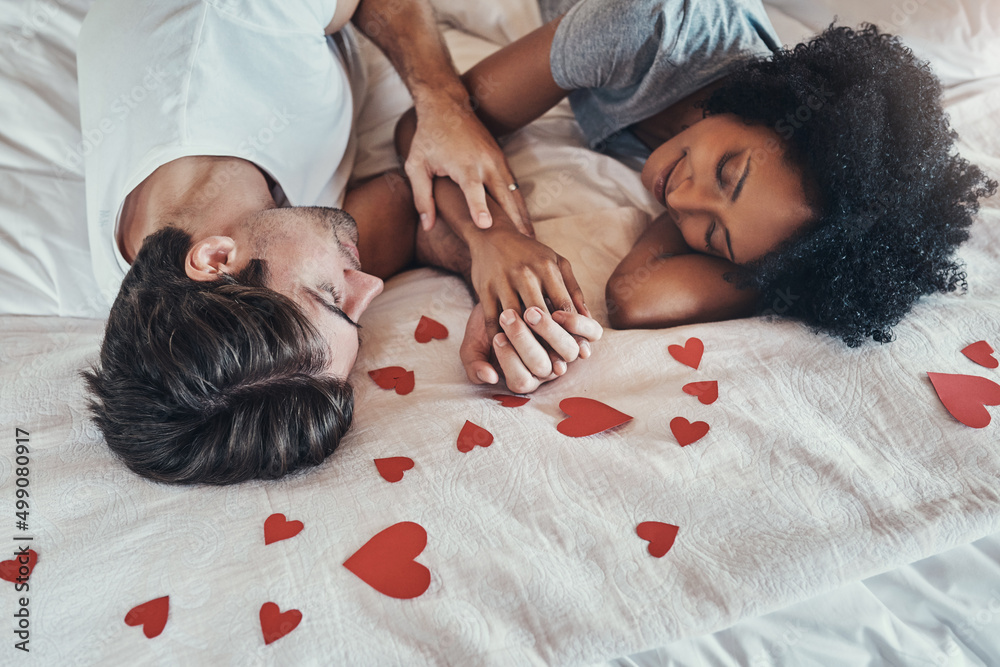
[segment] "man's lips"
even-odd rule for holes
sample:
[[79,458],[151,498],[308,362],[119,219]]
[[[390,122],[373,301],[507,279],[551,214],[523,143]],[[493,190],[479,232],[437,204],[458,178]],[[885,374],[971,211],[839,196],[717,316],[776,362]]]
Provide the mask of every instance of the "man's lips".
[[684,156],[683,153],[676,161],[663,170],[654,182],[653,193],[659,202],[666,207],[666,201],[667,187],[674,170]]

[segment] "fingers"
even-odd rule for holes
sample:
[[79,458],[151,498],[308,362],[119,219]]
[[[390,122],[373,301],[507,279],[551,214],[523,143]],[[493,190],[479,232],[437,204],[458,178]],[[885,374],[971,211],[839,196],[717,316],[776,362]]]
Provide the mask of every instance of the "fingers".
[[583,291],[573,273],[570,263],[564,259],[560,258],[560,268],[564,284],[575,307],[578,312],[590,318],[591,314],[585,303]]
[[487,229],[492,226],[492,217],[488,209],[486,198],[486,190],[483,183],[478,180],[464,180],[462,181],[457,181],[465,196],[473,222],[478,228]]
[[412,190],[415,207],[420,217],[420,223],[425,231],[430,231],[435,223],[436,217],[435,201],[433,195],[433,178],[422,165],[418,165],[412,157],[406,161],[404,168]]
[[[603,329],[599,323],[591,318],[578,313],[571,313],[564,311],[557,311],[552,314],[553,320],[571,334],[579,336],[585,340],[581,344],[581,357],[586,358],[590,352],[584,357],[583,350],[583,343],[600,340],[603,334]],[[591,348],[588,344],[587,349]]]
[[469,380],[475,384],[496,384],[499,380],[499,375],[489,361],[491,350],[490,343],[492,339],[487,337],[483,328],[483,318],[481,308],[477,307],[473,310],[467,323],[465,334],[460,349],[460,358]]
[[[509,346],[502,346],[506,355],[512,353],[517,355],[529,373],[537,377],[547,377],[553,373],[552,363],[548,353],[521,317],[512,309],[507,309],[500,315],[500,324],[509,342]],[[501,355],[498,353],[498,361]],[[503,363],[501,359],[501,367]]]
[[529,325],[532,331],[548,345],[558,358],[566,362],[576,361],[580,353],[580,347],[572,334],[568,332],[547,313],[536,307],[531,307],[526,310],[523,317],[524,321]]
[[508,389],[515,393],[529,393],[537,388],[542,382],[527,369],[522,360],[508,338],[505,333],[498,333],[493,340],[494,352],[503,372]]
[[489,180],[488,185],[490,193],[507,216],[519,231],[530,238],[534,238],[534,231],[523,196],[519,188],[510,189],[518,183],[506,167],[500,175]]

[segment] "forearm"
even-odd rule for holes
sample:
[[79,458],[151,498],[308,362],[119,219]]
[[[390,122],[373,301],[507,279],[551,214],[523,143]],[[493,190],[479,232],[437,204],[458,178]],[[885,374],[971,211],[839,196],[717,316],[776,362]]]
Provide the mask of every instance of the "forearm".
[[438,106],[442,101],[463,106],[468,105],[468,95],[457,74],[437,27],[433,10],[427,0],[361,0],[352,18],[352,22],[383,51],[395,68],[412,96],[418,109],[424,106]]
[[[485,240],[491,230],[484,230],[475,226],[460,187],[448,178],[439,177],[434,180],[433,189],[439,217],[445,222],[444,229],[437,229],[438,225],[428,233],[421,229],[418,233],[417,257],[419,261],[441,267],[469,278],[471,267],[470,241]],[[416,128],[416,112],[411,108],[398,122],[395,133],[396,149],[403,161],[407,158],[411,148]],[[487,205],[494,218],[494,231],[516,231],[515,227],[493,198],[487,194]]]

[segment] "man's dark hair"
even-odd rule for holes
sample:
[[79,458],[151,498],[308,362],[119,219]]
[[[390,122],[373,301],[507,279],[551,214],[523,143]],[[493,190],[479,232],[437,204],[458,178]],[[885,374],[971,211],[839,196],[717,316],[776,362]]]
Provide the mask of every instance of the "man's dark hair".
[[328,357],[326,343],[293,301],[266,287],[266,264],[256,259],[237,275],[224,275],[214,282],[199,282],[186,277],[184,263],[192,237],[177,228],[167,227],[146,238],[112,306],[97,367],[83,374],[92,393],[90,411],[112,450],[135,472],[150,479],[172,483],[231,484],[256,478],[275,479],[302,467],[320,464],[337,446],[353,420],[353,394],[350,385],[325,371]]
[[940,84],[925,62],[920,61],[895,37],[867,24],[858,30],[832,26],[812,40],[764,59],[751,59],[741,64],[704,104],[706,114],[733,113],[748,122],[774,128],[785,141],[786,157],[803,170],[818,210],[816,219],[798,235],[728,279],[760,291],[759,311],[774,303],[774,293],[784,294],[785,313],[841,339],[853,348],[869,337],[884,343],[893,339],[892,330],[921,295],[966,288],[966,274],[952,256],[966,238],[980,198],[994,193],[997,184],[953,151],[955,135],[942,108]]

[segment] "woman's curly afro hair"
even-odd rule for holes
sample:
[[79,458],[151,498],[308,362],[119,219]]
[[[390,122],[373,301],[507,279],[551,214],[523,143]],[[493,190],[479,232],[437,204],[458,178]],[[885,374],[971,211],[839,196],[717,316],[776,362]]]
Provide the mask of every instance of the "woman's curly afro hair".
[[966,289],[965,274],[952,255],[966,238],[980,197],[992,195],[997,186],[979,169],[953,152],[954,136],[940,103],[941,85],[926,65],[897,39],[868,24],[857,30],[832,26],[812,40],[766,58],[744,61],[704,104],[705,114],[734,113],[747,122],[773,127],[784,140],[785,157],[800,168],[817,217],[803,231],[735,276],[740,284],[760,290],[759,311],[775,302],[774,294],[783,294],[784,312],[855,347],[868,337],[880,342],[892,341],[892,329],[922,295]]

